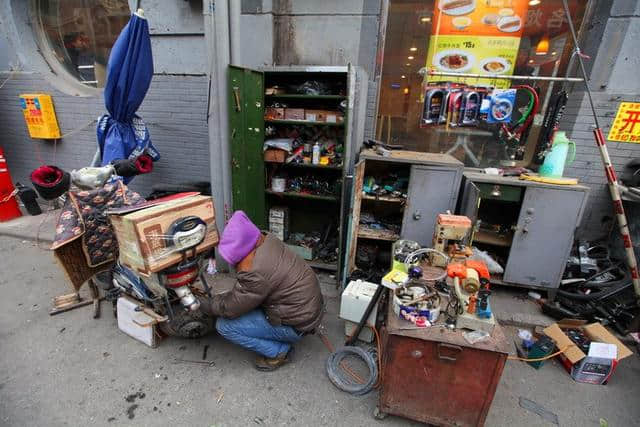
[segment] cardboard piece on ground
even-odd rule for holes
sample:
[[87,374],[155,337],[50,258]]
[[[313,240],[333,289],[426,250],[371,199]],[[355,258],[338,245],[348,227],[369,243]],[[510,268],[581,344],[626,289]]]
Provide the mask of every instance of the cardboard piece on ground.
[[563,320],[544,329],[544,333],[554,341],[559,349],[565,349],[564,354],[573,365],[587,356],[576,346],[573,343],[566,334],[562,331],[561,326],[564,328],[571,328],[582,329],[585,333],[592,341],[613,344],[617,347],[618,360],[621,360],[633,354],[630,350],[602,325],[599,323],[594,323],[586,325],[584,321],[575,322]]

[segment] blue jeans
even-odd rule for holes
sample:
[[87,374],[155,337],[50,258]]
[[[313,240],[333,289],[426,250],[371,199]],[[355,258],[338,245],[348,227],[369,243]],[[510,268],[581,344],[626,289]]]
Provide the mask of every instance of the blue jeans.
[[270,358],[276,357],[279,354],[288,352],[292,344],[300,340],[301,336],[293,327],[284,325],[280,326],[274,326],[269,323],[261,309],[256,309],[234,319],[228,319],[219,317],[216,321],[216,329],[221,336],[234,343]]

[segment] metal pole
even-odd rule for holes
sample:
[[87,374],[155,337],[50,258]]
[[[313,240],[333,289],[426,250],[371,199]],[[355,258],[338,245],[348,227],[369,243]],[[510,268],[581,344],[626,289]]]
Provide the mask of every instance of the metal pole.
[[229,16],[229,27],[230,49],[230,64],[241,65],[243,64],[241,58],[241,45],[240,40],[241,34],[240,29],[241,7],[241,1],[237,0],[229,0],[228,12]]
[[434,76],[441,76],[465,78],[499,79],[506,80],[517,80],[540,81],[584,82],[584,78],[556,77],[538,76],[516,75],[494,75],[463,73],[447,72],[429,71],[428,74]]
[[[229,19],[226,1],[203,0],[203,11],[205,26],[205,39],[207,51],[209,84],[209,91],[208,108],[206,112],[209,136],[209,150],[211,178],[211,188],[214,201],[218,231],[222,232],[226,223],[226,218],[231,209],[231,181],[229,145],[229,124],[226,100],[228,99],[227,72],[230,60],[229,45]],[[223,271],[228,271],[228,267],[221,257],[216,257],[218,270]]]
[[640,278],[627,220],[624,210],[618,186],[617,176],[614,169],[607,149],[606,140],[600,127],[588,81],[586,70],[571,17],[568,5],[567,0],[563,0],[563,5],[574,44],[575,50],[574,54],[577,58],[580,70],[583,77],[587,95],[592,112],[595,124],[594,132],[596,143],[599,148],[606,175],[616,217],[619,228],[623,241],[627,259],[627,264],[630,270],[636,296],[640,299]]

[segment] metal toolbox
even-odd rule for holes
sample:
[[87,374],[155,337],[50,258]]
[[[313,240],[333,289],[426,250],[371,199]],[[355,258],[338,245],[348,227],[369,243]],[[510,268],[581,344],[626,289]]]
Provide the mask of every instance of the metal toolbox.
[[403,329],[401,322],[389,308],[387,316],[387,327],[382,330],[382,379],[376,416],[380,418],[386,414],[391,414],[430,424],[446,426],[483,426],[504,367],[508,351],[508,344],[500,325],[496,326],[490,339],[471,345],[463,338],[461,330],[452,330],[436,325],[428,328],[414,329]]

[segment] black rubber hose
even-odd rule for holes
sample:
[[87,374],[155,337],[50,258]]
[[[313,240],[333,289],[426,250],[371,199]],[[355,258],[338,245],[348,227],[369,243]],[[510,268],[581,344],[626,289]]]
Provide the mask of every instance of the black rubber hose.
[[[331,382],[339,389],[354,395],[359,396],[366,394],[371,391],[377,380],[378,372],[376,357],[375,355],[359,347],[350,346],[340,348],[333,353],[331,353],[326,362],[326,368],[327,374]],[[352,380],[347,379],[346,375],[340,366],[341,362],[348,356],[356,356],[361,358],[366,364],[369,370],[369,379],[363,384],[354,383]]]
[[[615,286],[621,283],[624,283],[630,280],[630,274],[626,268],[622,267],[622,262],[618,262],[610,266],[605,269],[593,274],[589,277],[584,282],[579,285],[582,287],[594,287],[603,288],[608,287]],[[622,271],[624,276],[620,279],[606,282],[593,282],[593,279],[606,273],[612,271],[618,269]]]
[[598,292],[594,292],[590,294],[582,294],[578,293],[570,292],[560,289],[558,289],[558,295],[562,296],[569,299],[579,301],[593,301],[607,298],[620,292],[627,288],[632,286],[632,282],[629,281],[625,282],[621,282],[609,287],[604,288]]

